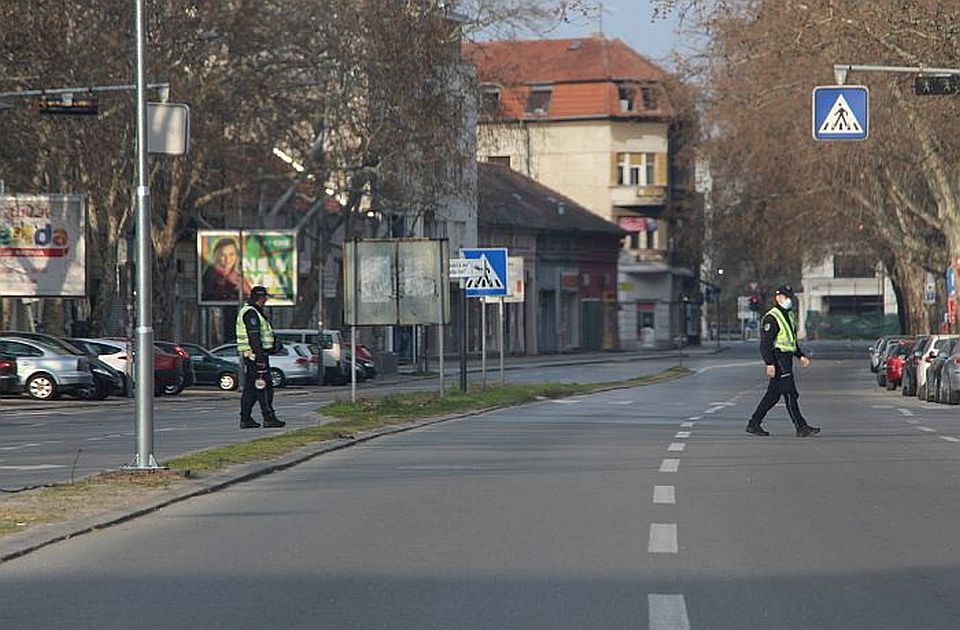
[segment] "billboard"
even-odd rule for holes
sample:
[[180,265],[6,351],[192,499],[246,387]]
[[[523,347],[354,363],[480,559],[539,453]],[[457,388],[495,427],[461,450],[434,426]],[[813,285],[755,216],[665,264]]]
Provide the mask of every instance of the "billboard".
[[84,198],[79,195],[4,195],[0,196],[0,295],[12,297],[84,297],[86,293],[85,229],[86,222]]
[[295,230],[200,230],[197,237],[198,259],[198,303],[202,305],[235,305],[247,296],[252,286],[263,285],[268,291],[267,306],[286,306],[295,304],[297,287],[297,254]]

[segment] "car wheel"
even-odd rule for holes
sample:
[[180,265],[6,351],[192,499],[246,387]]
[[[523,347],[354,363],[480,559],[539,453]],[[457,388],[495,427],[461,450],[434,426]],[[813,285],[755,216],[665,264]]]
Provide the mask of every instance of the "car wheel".
[[26,391],[30,397],[39,400],[49,400],[56,397],[58,390],[57,384],[52,377],[46,374],[35,374],[29,378],[26,384]]
[[76,396],[81,399],[86,400],[102,400],[107,398],[107,393],[101,389],[100,385],[96,383],[92,385],[76,391]]
[[232,391],[236,389],[238,384],[237,376],[230,372],[224,372],[218,376],[218,386],[220,390],[227,391]]
[[169,385],[164,386],[163,393],[167,395],[176,395],[182,392],[185,386],[185,381],[182,376],[178,376],[176,383]]
[[276,368],[270,368],[271,377],[271,381],[274,388],[280,388],[285,386],[286,382],[285,375],[280,369]]

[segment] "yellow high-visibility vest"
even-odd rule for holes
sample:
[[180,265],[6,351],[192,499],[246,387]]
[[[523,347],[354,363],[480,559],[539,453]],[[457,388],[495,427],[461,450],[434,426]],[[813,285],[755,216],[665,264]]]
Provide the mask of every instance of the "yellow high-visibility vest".
[[778,307],[773,307],[765,314],[772,316],[777,322],[779,330],[774,345],[776,349],[786,353],[795,353],[798,349],[795,330],[796,322],[795,315],[791,312],[788,313],[789,320]]
[[266,351],[274,347],[274,333],[270,324],[264,316],[254,306],[247,304],[239,312],[236,320],[235,329],[238,348],[238,352],[241,356],[252,350],[249,339],[247,330],[243,320],[245,313],[250,310],[254,310],[257,314],[259,321],[259,330],[263,348]]

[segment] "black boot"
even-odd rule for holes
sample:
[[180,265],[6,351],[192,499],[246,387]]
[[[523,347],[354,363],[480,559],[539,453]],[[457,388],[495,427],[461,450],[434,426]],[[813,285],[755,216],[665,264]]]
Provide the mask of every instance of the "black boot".
[[272,415],[264,419],[263,424],[264,428],[278,428],[285,427],[286,423],[277,419],[275,415]]
[[818,427],[814,427],[805,424],[797,427],[797,431],[796,433],[797,437],[807,437],[812,436],[817,434],[822,430]]
[[244,429],[251,428],[258,428],[262,425],[251,418],[241,418],[240,423],[240,428]]
[[754,422],[752,419],[748,424],[746,428],[746,432],[758,436],[768,436],[771,434],[762,427],[760,422]]

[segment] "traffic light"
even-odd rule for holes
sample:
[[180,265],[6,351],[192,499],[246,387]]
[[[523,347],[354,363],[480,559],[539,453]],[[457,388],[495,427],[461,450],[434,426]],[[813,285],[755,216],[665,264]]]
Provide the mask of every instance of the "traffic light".
[[761,306],[761,299],[759,295],[755,294],[750,296],[749,305],[750,310],[755,312],[760,310]]
[[960,94],[960,75],[922,75],[915,78],[915,95],[955,95]]
[[98,103],[97,99],[91,96],[86,96],[78,98],[73,97],[72,94],[65,94],[61,96],[44,96],[40,98],[39,105],[39,111],[41,114],[54,115],[88,115],[93,116],[98,115]]

